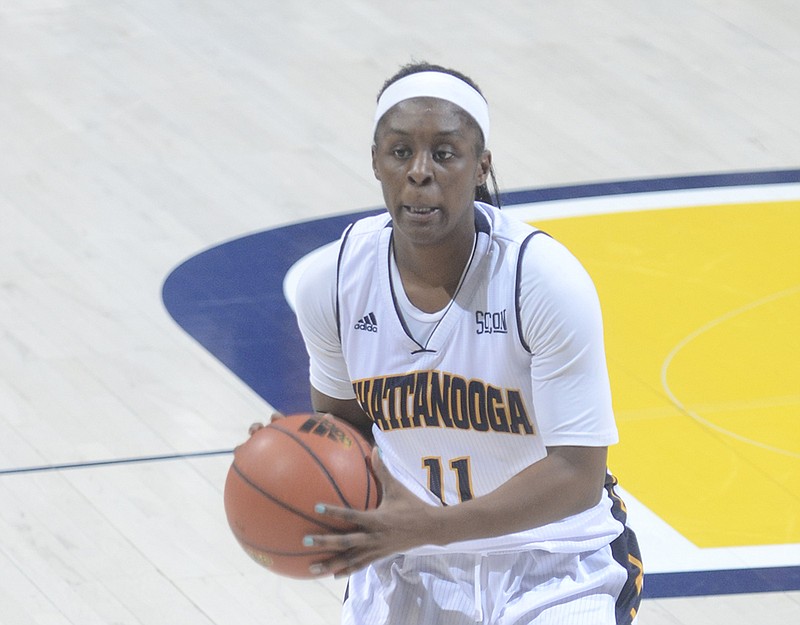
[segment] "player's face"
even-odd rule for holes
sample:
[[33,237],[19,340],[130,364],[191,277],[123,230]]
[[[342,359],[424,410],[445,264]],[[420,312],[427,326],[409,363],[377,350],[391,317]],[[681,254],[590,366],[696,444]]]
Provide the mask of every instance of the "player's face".
[[387,112],[378,127],[372,153],[373,170],[377,179],[381,182],[386,205],[392,217],[396,237],[405,237],[415,244],[428,245],[451,241],[452,237],[471,243],[474,231],[473,201],[476,186],[484,183],[489,173],[491,154],[485,150],[479,154],[481,134],[476,124],[459,107],[445,100],[430,98],[416,98],[401,102]]

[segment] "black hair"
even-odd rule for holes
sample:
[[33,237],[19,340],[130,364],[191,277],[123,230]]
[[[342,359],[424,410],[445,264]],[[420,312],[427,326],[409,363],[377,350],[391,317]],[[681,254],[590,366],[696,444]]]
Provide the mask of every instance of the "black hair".
[[[383,93],[390,85],[399,80],[415,73],[433,71],[449,74],[465,82],[483,96],[482,91],[474,80],[459,71],[423,61],[406,64],[383,84],[377,96],[378,101]],[[492,186],[492,192],[486,182],[475,188],[475,200],[494,205],[500,208],[500,199],[496,177],[493,165],[490,165],[489,176]],[[476,147],[479,156],[485,148],[485,139],[482,132],[478,126],[482,139],[481,144]],[[471,121],[477,126],[477,122]]]

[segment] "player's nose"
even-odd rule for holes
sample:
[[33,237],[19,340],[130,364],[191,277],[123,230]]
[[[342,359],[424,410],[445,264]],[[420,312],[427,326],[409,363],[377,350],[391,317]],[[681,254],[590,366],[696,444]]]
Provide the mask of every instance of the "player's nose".
[[418,151],[409,161],[407,176],[408,181],[417,186],[426,184],[433,180],[433,160],[431,155],[424,151]]

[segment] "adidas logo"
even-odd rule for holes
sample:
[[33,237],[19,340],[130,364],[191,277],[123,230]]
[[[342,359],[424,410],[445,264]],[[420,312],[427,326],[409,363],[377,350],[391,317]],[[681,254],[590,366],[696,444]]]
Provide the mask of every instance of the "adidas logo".
[[377,321],[374,313],[370,312],[361,319],[354,325],[354,329],[367,331],[376,333],[378,330]]

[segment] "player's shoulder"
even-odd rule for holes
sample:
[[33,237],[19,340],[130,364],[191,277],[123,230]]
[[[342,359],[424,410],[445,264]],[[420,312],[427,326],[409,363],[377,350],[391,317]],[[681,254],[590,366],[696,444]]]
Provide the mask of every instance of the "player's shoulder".
[[339,252],[339,242],[333,242],[316,250],[304,259],[304,263],[297,275],[293,290],[290,284],[285,284],[285,289],[288,293],[293,291],[296,305],[301,308],[313,302],[319,302],[326,299],[331,299],[331,294],[335,294],[337,263]]
[[561,242],[544,232],[529,239],[528,243],[522,251],[518,269],[518,283],[520,290],[520,297],[522,301],[533,298],[541,302],[549,301],[553,305],[552,310],[560,310],[560,315],[566,310],[579,309],[584,305],[593,304],[597,298],[596,288],[590,275],[579,259]]
[[568,247],[547,232],[533,224],[523,221],[513,214],[493,207],[480,206],[492,220],[493,235],[497,241],[504,240],[508,249],[517,248],[516,265],[517,283],[523,299],[527,295],[536,293],[540,295],[551,293],[560,297],[575,295],[576,291],[591,294],[595,289],[590,277],[582,263]]
[[388,212],[383,212],[378,214],[364,217],[359,219],[348,226],[343,235],[344,239],[354,236],[368,236],[380,232],[391,224],[391,218]]
[[538,229],[526,222],[519,219],[505,211],[492,205],[476,202],[476,224],[479,231],[482,227],[482,222],[486,224],[485,228],[489,231],[495,240],[511,243],[523,244],[525,240],[536,233]]
[[335,291],[338,269],[344,249],[352,250],[353,246],[350,242],[370,237],[384,229],[391,221],[387,212],[381,214],[364,217],[349,224],[342,233],[338,241],[332,242],[318,249],[306,258],[304,265],[297,280],[297,298],[303,300],[316,300]]

